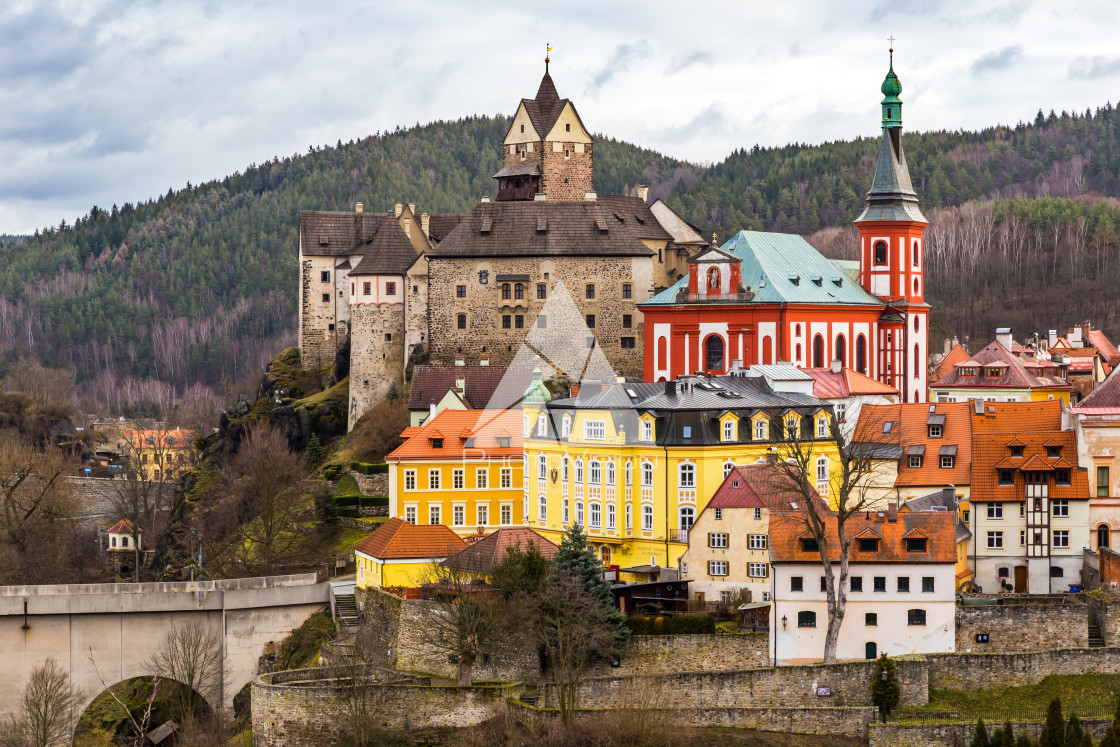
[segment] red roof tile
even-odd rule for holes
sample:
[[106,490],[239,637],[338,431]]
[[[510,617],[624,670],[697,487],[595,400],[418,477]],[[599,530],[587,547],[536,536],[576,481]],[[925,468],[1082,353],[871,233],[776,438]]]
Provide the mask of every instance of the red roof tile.
[[[1120,376],[1116,373],[1116,369],[1090,394],[1086,397],[1075,407],[1073,411],[1093,414],[1096,410],[1115,408],[1120,407]],[[1097,414],[1106,414],[1108,413],[1094,413]]]
[[[953,370],[934,382],[931,386],[935,388],[1012,388],[1025,389],[1045,387],[1071,388],[1070,384],[1056,375],[1056,371],[1035,361],[1024,361],[1013,354],[997,341],[993,341],[968,360],[954,365]],[[1003,367],[1002,363],[1007,365],[1000,376],[978,375],[985,373],[985,369],[994,366]],[[962,375],[962,369],[977,369],[977,375]],[[1037,374],[1030,373],[1029,368],[1034,368],[1038,370]]]
[[[928,512],[912,511],[897,513],[895,521],[890,521],[887,514],[871,512],[851,516],[845,524],[846,533],[854,539],[862,535],[866,538],[881,537],[875,552],[862,552],[857,541],[850,546],[850,562],[855,563],[956,563],[956,518],[953,512]],[[801,539],[809,537],[804,515],[786,514],[772,515],[770,525],[771,556],[774,562],[820,563],[820,556],[818,550],[804,551]],[[839,548],[837,518],[835,514],[824,515],[826,540],[831,560],[839,562]],[[910,552],[907,546],[906,538],[927,539],[925,552]]]
[[[416,428],[402,445],[385,457],[387,462],[396,462],[414,459],[452,459],[494,457],[506,457],[520,460],[522,456],[522,414],[520,410],[448,410],[439,413],[423,425]],[[509,447],[500,447],[498,438],[510,438]],[[470,433],[474,440],[472,445],[468,447],[464,432]],[[442,439],[442,445],[437,448],[433,443],[433,439]],[[446,437],[445,433],[460,435]]]
[[[717,489],[708,503],[709,508],[766,508],[772,512],[785,512],[803,510],[804,498],[790,478],[781,472],[779,467],[766,463],[735,466]],[[829,510],[825,501],[813,491],[814,501],[820,511],[825,512]]]
[[552,559],[559,551],[559,547],[526,526],[500,529],[461,550],[444,561],[443,565],[467,571],[487,574],[506,557],[507,550],[515,547],[525,552],[531,544],[537,548],[545,559]]
[[829,369],[804,369],[804,372],[814,379],[814,385],[813,396],[822,399],[835,399],[846,398],[853,395],[899,395],[898,390],[850,369],[845,368],[838,372],[834,372]]
[[359,542],[355,547],[355,551],[379,560],[396,559],[444,559],[466,547],[466,543],[445,525],[414,525],[394,516],[376,530]]
[[[967,485],[970,479],[971,432],[968,401],[945,403],[912,403],[888,405],[863,405],[855,431],[855,440],[859,442],[896,445],[901,448],[896,486]],[[930,438],[928,424],[932,407],[934,415],[944,416],[941,438]],[[941,468],[939,454],[943,446],[957,446],[953,468]],[[924,447],[920,467],[911,467],[907,455],[912,447]]]

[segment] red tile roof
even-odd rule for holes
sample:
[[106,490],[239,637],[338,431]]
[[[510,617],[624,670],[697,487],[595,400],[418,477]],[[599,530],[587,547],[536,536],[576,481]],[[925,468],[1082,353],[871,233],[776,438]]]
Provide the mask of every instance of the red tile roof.
[[814,386],[813,395],[820,399],[835,399],[846,398],[853,395],[868,395],[899,396],[898,390],[850,369],[845,368],[838,372],[834,372],[830,369],[804,369],[804,372],[814,379]]
[[[133,525],[128,519],[122,519],[108,529],[108,533],[117,534],[127,534],[131,535],[133,531]],[[142,528],[139,532],[143,532]]]
[[1108,414],[1093,411],[1120,407],[1120,377],[1116,372],[1119,368],[1113,371],[1094,391],[1082,400],[1073,410],[1077,412],[1089,414]]
[[[909,486],[968,485],[970,478],[971,426],[969,413],[971,405],[967,402],[945,403],[913,403],[886,405],[863,405],[855,431],[856,442],[895,445],[901,448],[896,486]],[[933,415],[944,416],[941,438],[930,438],[928,425],[932,407]],[[945,446],[957,446],[953,468],[941,468],[939,453]],[[921,467],[910,467],[907,453],[913,446],[923,450]]]
[[962,363],[969,359],[969,353],[958,343],[952,347],[950,351],[939,361],[934,371],[930,377],[930,381],[938,381],[952,371],[955,364]]
[[445,525],[414,525],[394,516],[376,530],[359,542],[355,547],[355,551],[379,560],[396,559],[444,559],[466,547],[466,543]]
[[[876,552],[860,552],[859,542],[853,541],[849,555],[851,563],[956,563],[956,518],[954,512],[910,512],[894,513],[895,520],[891,521],[888,514],[871,512],[852,515],[845,524],[846,534],[852,538],[879,539]],[[801,539],[811,537],[803,515],[778,514],[771,517],[770,526],[771,555],[774,562],[821,563],[818,550],[805,551]],[[839,561],[839,548],[837,518],[835,514],[824,515],[826,540],[831,560]],[[907,538],[927,539],[925,552],[912,552],[907,549]]]
[[526,526],[500,529],[461,550],[444,561],[443,565],[467,571],[487,574],[506,557],[507,550],[514,548],[526,551],[531,544],[537,548],[545,559],[551,560],[559,551],[559,547]]
[[[520,410],[454,410],[448,409],[441,412],[420,427],[411,427],[403,433],[412,433],[401,446],[386,456],[386,462],[396,462],[414,459],[449,459],[510,458],[518,460],[522,459],[522,414]],[[509,447],[500,447],[498,438],[510,438]],[[433,443],[433,439],[442,439],[442,444],[437,448]],[[473,446],[467,446],[468,437],[474,437]]]
[[[1070,384],[1058,376],[1053,368],[1034,361],[1024,361],[1013,354],[997,341],[993,341],[968,360],[954,365],[953,370],[930,385],[935,388],[1009,388],[1026,389],[1046,387],[1057,388],[1071,388]],[[1004,369],[1000,376],[984,376],[985,370],[993,365]],[[977,369],[977,375],[964,376],[961,372],[965,369]],[[1029,368],[1035,369],[1038,373],[1030,373]]]
[[1120,359],[1120,352],[1117,348],[1101,330],[1091,329],[1087,334],[1089,342],[1098,349],[1105,360],[1112,363]]
[[975,405],[970,403],[969,409],[973,434],[999,433],[1014,434],[1047,431],[1061,431],[1062,405],[1058,400],[1035,402],[983,402],[983,414],[977,414]]
[[[708,508],[766,508],[772,512],[798,511],[805,499],[789,477],[781,472],[779,467],[766,463],[735,466],[717,489],[708,504]],[[814,490],[812,494],[819,511],[825,512],[829,510],[827,505]]]

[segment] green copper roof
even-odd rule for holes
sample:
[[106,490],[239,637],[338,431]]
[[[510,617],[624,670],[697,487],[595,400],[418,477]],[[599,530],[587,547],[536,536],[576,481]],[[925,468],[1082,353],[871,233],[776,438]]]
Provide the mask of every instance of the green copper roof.
[[[792,234],[746,231],[740,231],[722,246],[723,250],[739,258],[742,284],[751,288],[755,295],[751,302],[734,301],[735,304],[784,303],[882,305],[880,301],[866,292],[848,273],[847,263],[836,263],[821,254],[800,236]],[[677,305],[677,292],[688,283],[686,276],[672,286],[642,303],[638,306]]]
[[893,101],[899,101],[898,96],[902,90],[902,86],[897,76],[893,70],[893,61],[881,87],[881,92],[885,95],[884,104],[889,98]]
[[538,362],[534,369],[532,381],[526,390],[523,397],[523,402],[527,404],[541,404],[549,401],[551,397],[551,393],[542,381],[542,373]]

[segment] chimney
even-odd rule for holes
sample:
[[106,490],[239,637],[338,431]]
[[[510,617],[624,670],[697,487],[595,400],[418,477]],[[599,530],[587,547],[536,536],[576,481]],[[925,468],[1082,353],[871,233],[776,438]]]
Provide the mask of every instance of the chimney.
[[415,214],[415,205],[414,203],[410,203],[409,202],[408,207],[411,213]]
[[955,507],[956,501],[955,486],[950,485],[942,488],[942,499],[944,504],[951,507]]
[[465,359],[463,355],[457,355],[455,358],[454,366],[465,366]]
[[403,229],[406,235],[411,239],[411,224],[412,222],[410,218],[405,218],[403,222]]
[[996,341],[1005,348],[1010,351],[1012,347],[1013,336],[1012,332],[1012,328],[1008,327],[997,328],[996,333]]
[[489,358],[488,353],[480,353],[478,365],[481,366],[489,366]]
[[638,185],[637,190],[637,194],[638,198],[644,202],[648,202],[648,187],[645,185]]
[[425,237],[430,237],[429,231],[430,221],[430,214],[425,213],[420,215],[420,221],[421,229]]
[[677,389],[677,384],[675,380],[665,380],[665,394],[668,396],[672,396],[676,395]]
[[896,502],[891,502],[888,504],[887,517],[887,521],[890,523],[897,523],[898,503]]
[[593,191],[586,191],[584,197],[585,201],[597,201],[597,193]]
[[1084,339],[1082,333],[1082,326],[1074,326],[1069,332],[1068,339],[1072,347],[1079,348],[1084,346]]
[[488,203],[491,201],[490,200],[489,196],[485,195],[483,195],[480,200],[481,203]]
[[952,348],[952,344],[951,339],[947,337],[944,341],[944,345],[943,354],[948,355]]
[[542,192],[537,192],[534,196],[534,201],[546,201],[546,194]]
[[1053,347],[1057,342],[1058,337],[1057,335],[1057,331],[1051,328],[1048,332],[1048,346]]
[[396,203],[394,206],[394,214],[398,219],[401,215],[403,210],[403,205],[400,203]]
[[362,202],[356,202],[355,205],[355,213],[363,213],[364,206]]
[[841,361],[838,359],[833,359],[830,365],[830,369],[832,373],[840,373],[843,367]]

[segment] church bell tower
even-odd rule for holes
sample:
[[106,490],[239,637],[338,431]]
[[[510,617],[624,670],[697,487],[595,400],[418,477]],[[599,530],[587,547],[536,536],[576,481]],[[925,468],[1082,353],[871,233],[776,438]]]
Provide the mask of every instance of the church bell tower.
[[921,213],[908,170],[902,142],[902,86],[893,69],[893,47],[890,68],[882,84],[882,137],[874,178],[866,199],[867,207],[855,222],[860,235],[860,285],[887,305],[878,323],[876,372],[878,380],[900,390],[904,402],[925,402],[928,390],[928,306],[924,301],[924,232],[929,223]]

